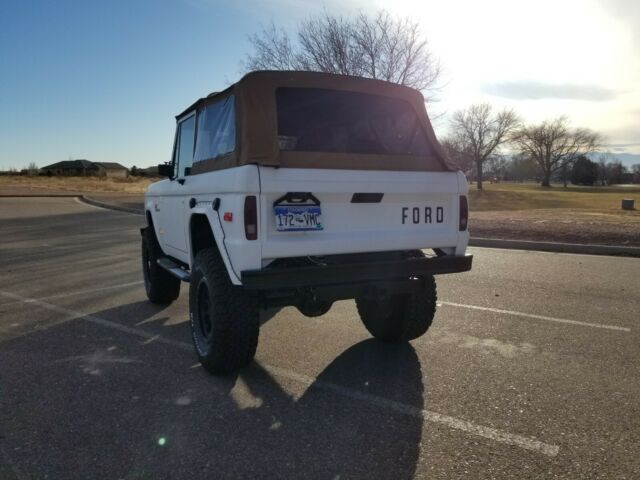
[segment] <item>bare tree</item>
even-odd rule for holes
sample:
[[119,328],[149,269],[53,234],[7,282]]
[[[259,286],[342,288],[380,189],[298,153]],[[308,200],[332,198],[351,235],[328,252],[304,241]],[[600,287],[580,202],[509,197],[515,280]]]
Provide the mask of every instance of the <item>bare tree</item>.
[[254,53],[246,57],[246,70],[267,70],[271,69],[280,70],[294,70],[300,68],[288,34],[282,29],[278,29],[272,22],[268,27],[264,27],[259,34],[254,34],[249,36],[249,40],[253,47]]
[[564,187],[566,188],[568,185],[569,178],[574,167],[576,161],[578,157],[572,157],[568,157],[564,159],[561,163],[559,170],[560,170],[559,176],[562,181]]
[[27,169],[26,169],[29,175],[34,176],[38,174],[39,170],[37,164],[34,162],[30,162],[27,167]]
[[302,70],[318,71],[346,75],[363,75],[362,65],[364,61],[360,54],[358,46],[353,37],[354,24],[345,18],[332,16],[325,12],[323,16],[315,17],[302,22],[297,33],[299,50],[296,55],[298,63]]
[[631,170],[633,174],[633,180],[632,178],[633,183],[640,183],[640,163],[632,165]]
[[492,155],[486,160],[487,166],[487,170],[490,175],[492,180],[498,183],[503,180],[508,170],[509,165],[509,161],[502,155]]
[[598,170],[599,170],[598,174],[601,186],[605,186],[607,183],[607,164],[612,156],[608,152],[604,152],[599,155],[598,160]]
[[464,150],[470,152],[471,156],[476,167],[477,183],[477,189],[482,190],[483,165],[490,156],[498,152],[502,145],[509,141],[509,135],[519,126],[519,118],[513,110],[504,109],[494,115],[490,104],[475,104],[464,110],[460,110],[454,113],[451,123],[454,132],[453,135],[458,139],[458,143],[463,146]]
[[457,167],[459,169],[469,177],[472,173],[474,164],[472,154],[460,140],[458,136],[449,136],[441,140],[440,143],[446,153],[450,159]]
[[520,154],[513,155],[508,165],[508,174],[510,178],[516,181],[523,182],[530,179],[536,178],[538,173],[537,165],[531,158]]
[[435,90],[441,73],[440,64],[431,52],[426,38],[423,34],[417,22],[408,18],[395,18],[384,10],[377,13],[376,17],[370,17],[362,13],[353,24],[353,38],[358,47],[357,51],[361,58],[362,74],[367,77],[376,78],[412,87],[422,91]]
[[600,136],[596,133],[584,128],[571,129],[567,117],[560,117],[556,119],[545,121],[539,124],[524,126],[517,130],[513,136],[513,140],[522,154],[529,156],[537,163],[542,173],[542,186],[549,187],[552,174],[562,168],[567,162],[571,161],[579,156],[594,152],[602,142]]
[[609,185],[616,184],[620,184],[625,182],[625,175],[628,171],[626,167],[622,164],[620,160],[614,160],[606,165],[607,177]]
[[409,18],[396,18],[383,10],[372,16],[362,13],[352,18],[331,15],[327,12],[319,16],[309,18],[299,24],[295,36],[291,37],[286,31],[271,24],[259,33],[248,36],[254,51],[247,55],[243,63],[244,70],[303,70],[362,76],[384,80],[412,87],[428,93],[436,92],[441,71],[439,63],[430,50],[428,43],[417,22]]

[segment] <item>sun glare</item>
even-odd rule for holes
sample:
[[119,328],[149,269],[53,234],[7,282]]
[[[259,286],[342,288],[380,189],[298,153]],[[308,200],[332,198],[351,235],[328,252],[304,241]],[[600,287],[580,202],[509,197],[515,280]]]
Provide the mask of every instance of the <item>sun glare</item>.
[[639,101],[636,84],[640,73],[640,61],[634,53],[633,34],[629,27],[593,0],[542,0],[524,3],[505,0],[467,1],[452,2],[409,0],[382,1],[379,6],[397,15],[408,16],[420,23],[443,67],[446,86],[441,97],[446,110],[451,111],[477,101],[488,101],[497,106],[514,106],[512,99],[491,92],[497,84],[513,82],[519,84],[533,83],[551,86],[597,86],[605,91],[617,91],[616,96],[609,102],[564,100],[560,98],[532,99],[520,98],[516,108],[529,120],[537,121],[552,115],[568,114],[595,128],[610,129],[612,107],[617,111],[616,117],[622,122],[629,118],[628,106]]
[[527,3],[498,0],[455,2],[426,2],[418,0],[395,0],[383,3],[384,7],[397,14],[410,16],[421,23],[434,48],[447,66],[455,69],[457,74],[477,80],[497,78],[536,78],[543,81],[560,82],[584,80],[587,75],[591,82],[598,81],[612,82],[619,78],[620,54],[628,59],[628,52],[619,52],[618,46],[628,40],[628,34],[614,20],[603,13],[598,5],[590,1],[576,0],[563,1],[543,0]]

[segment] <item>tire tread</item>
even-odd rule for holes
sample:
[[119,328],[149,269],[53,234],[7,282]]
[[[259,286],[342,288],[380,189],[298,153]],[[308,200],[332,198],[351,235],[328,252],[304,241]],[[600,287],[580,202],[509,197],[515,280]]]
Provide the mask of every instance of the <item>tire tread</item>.
[[[192,273],[192,282],[190,288],[190,308],[191,325],[194,343],[199,359],[207,371],[216,374],[224,374],[234,372],[250,363],[254,357],[257,348],[259,332],[259,314],[253,297],[240,287],[233,285],[228,276],[225,265],[216,249],[208,248],[200,251],[196,256]],[[195,332],[194,316],[196,311],[197,291],[200,275],[206,276],[210,286],[210,297],[213,313],[213,342],[208,352],[200,351]]]
[[[149,271],[148,286],[146,281],[145,283],[147,295],[150,301],[155,304],[166,305],[171,303],[178,298],[180,291],[180,280],[172,275],[157,264],[156,260],[164,256],[156,237],[152,226],[147,226],[144,230],[142,241],[142,249],[147,248],[151,263]],[[143,264],[143,269],[146,268]]]

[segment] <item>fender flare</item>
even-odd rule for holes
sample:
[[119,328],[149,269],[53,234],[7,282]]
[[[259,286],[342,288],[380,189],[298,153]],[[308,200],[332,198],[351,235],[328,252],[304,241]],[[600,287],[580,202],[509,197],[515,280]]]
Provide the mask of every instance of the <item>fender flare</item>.
[[[148,208],[146,208],[144,213],[146,222],[146,227],[141,228],[140,231],[141,235],[145,235],[143,232],[145,228],[153,228],[154,234],[156,238],[161,250],[162,250],[162,246],[160,243],[160,235],[154,219],[152,211]],[[166,253],[163,251],[164,255]]]
[[210,207],[210,201],[203,205],[198,205],[194,207],[189,218],[188,227],[188,242],[190,253],[190,266],[192,266],[194,261],[194,253],[192,233],[193,229],[193,221],[195,216],[205,217],[213,235],[214,240],[219,253],[223,261],[231,282],[235,285],[242,285],[241,279],[233,266],[224,242],[225,236],[223,227],[217,212]]

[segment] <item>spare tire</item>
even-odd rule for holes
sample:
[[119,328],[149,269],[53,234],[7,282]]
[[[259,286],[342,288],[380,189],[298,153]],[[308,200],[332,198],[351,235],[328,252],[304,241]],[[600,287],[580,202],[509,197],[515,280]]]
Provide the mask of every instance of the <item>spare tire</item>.
[[420,288],[415,292],[407,294],[396,294],[379,297],[367,296],[356,296],[356,305],[363,324],[373,337],[385,342],[405,342],[422,336],[431,326],[436,310],[437,293],[435,280],[433,276],[415,278],[415,282],[421,282]]

